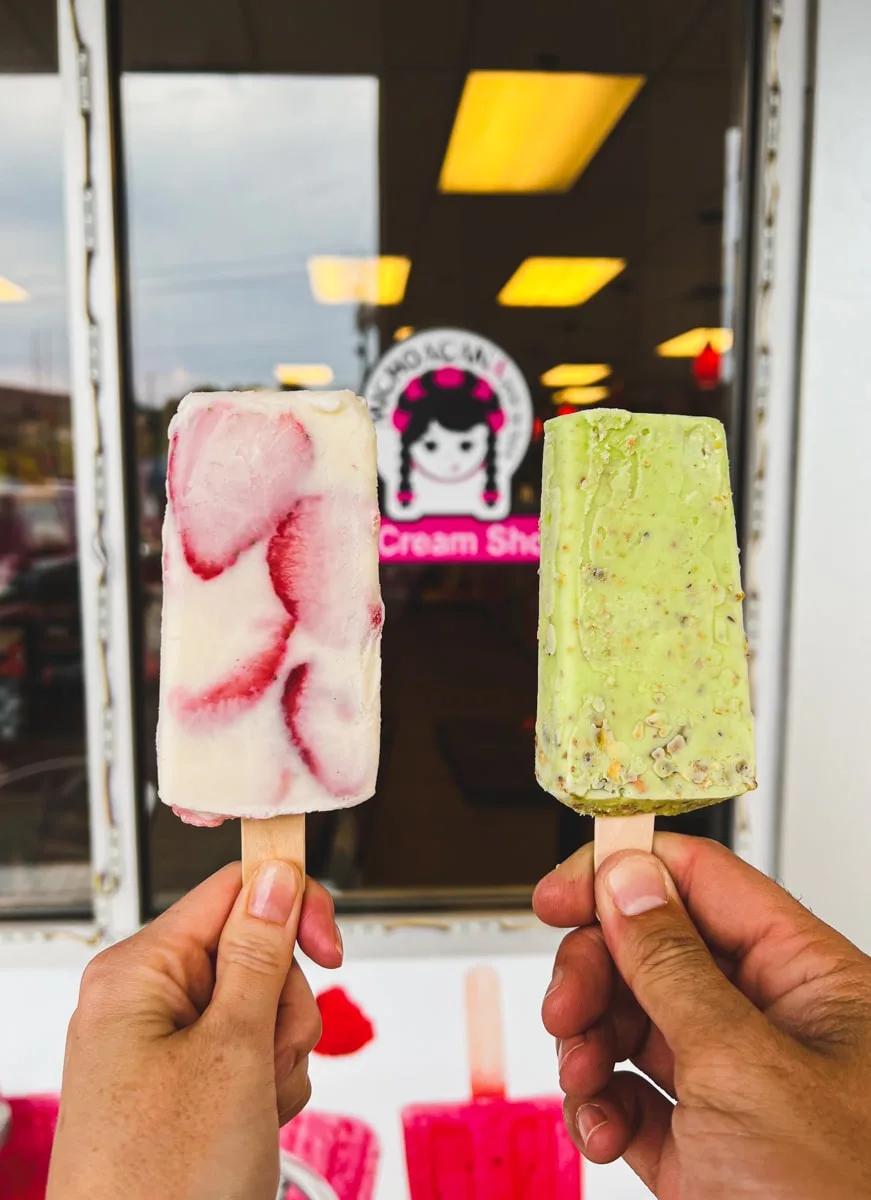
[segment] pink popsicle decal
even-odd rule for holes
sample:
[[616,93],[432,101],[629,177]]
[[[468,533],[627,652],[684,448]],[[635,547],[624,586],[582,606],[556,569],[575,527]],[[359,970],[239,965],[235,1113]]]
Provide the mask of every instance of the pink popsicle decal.
[[558,1098],[506,1099],[498,974],[490,967],[471,970],[465,983],[472,1102],[413,1106],[403,1112],[406,1161],[411,1200],[563,1200],[578,1200],[581,1195],[581,1162],[563,1122],[562,1102]]
[[497,972],[491,967],[478,967],[469,971],[465,979],[468,1050],[471,1095],[473,1099],[505,1098],[505,1079],[500,985]]
[[[373,1200],[379,1152],[378,1140],[374,1130],[358,1118],[317,1112],[307,1109],[282,1129],[280,1135],[281,1148],[304,1163],[331,1187],[339,1200]],[[291,1187],[285,1200],[303,1200],[296,1188]]]

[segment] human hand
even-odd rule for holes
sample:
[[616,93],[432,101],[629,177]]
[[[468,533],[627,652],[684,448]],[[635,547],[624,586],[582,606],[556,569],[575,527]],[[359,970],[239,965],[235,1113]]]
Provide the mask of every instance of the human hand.
[[278,861],[263,864],[243,889],[239,863],[219,871],[139,933],[99,954],[85,970],[78,1005],[69,1029],[58,1127],[46,1200],[169,1200],[275,1200],[278,1184],[278,1129],[301,1110],[309,1100],[308,1056],[320,1037],[320,1017],[312,992],[293,955],[295,942],[321,967],[338,967],[343,957],[330,894],[309,879],[303,897],[299,870]]
[[[664,833],[655,840],[656,857],[629,851],[607,858],[594,879],[592,846],[585,847],[538,883],[533,902],[538,917],[552,927],[578,927],[563,939],[543,1007],[544,1024],[556,1040],[568,1130],[579,1149],[594,1163],[608,1163],[622,1156],[660,1200],[716,1200],[738,1196],[771,1200],[844,1200],[871,1195],[871,960],[768,879],[714,842]],[[629,1059],[643,1075],[613,1068]]]

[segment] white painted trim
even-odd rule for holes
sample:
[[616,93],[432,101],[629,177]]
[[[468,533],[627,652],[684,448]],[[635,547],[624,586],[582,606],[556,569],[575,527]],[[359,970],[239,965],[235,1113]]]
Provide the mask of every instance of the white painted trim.
[[871,321],[871,149],[867,120],[871,105],[871,4],[866,0],[819,0],[814,61],[813,155],[810,188],[793,583],[791,658],[781,868],[786,886],[824,920],[835,926],[867,953],[871,951],[871,797],[868,764],[871,705],[868,682],[871,671],[869,504],[871,425],[871,397],[865,360]]
[[65,150],[66,229],[72,376],[71,390],[83,626],[90,812],[95,916],[97,927],[109,938],[123,936],[138,926],[140,918],[134,752],[121,397],[110,96],[107,51],[106,0],[58,0],[58,35]]
[[339,917],[347,959],[424,958],[449,956],[553,954],[565,933],[542,925],[531,913],[511,911],[493,914],[461,913],[387,917],[381,916]]
[[93,924],[65,922],[48,923],[39,925],[23,922],[3,921],[0,940],[0,972],[21,968],[55,968],[69,965],[84,966],[105,943]]
[[[412,916],[386,915],[345,916],[339,918],[348,961],[470,956],[554,954],[565,932],[543,926],[531,913],[509,911],[502,913],[453,913]],[[104,939],[93,926],[59,923],[41,926],[9,922],[0,926],[0,970],[27,967],[83,966],[104,945]]]
[[[750,356],[752,397],[747,433],[744,581],[748,597],[746,610],[756,728],[758,791],[737,800],[732,842],[738,853],[771,876],[777,871],[782,803],[782,774],[791,575],[801,290],[804,253],[803,230],[805,207],[807,43],[809,14],[807,0],[770,0],[763,49],[763,89],[759,112],[758,187],[753,207],[756,225],[755,306]],[[766,233],[766,215],[772,202],[776,210],[773,227]],[[777,95],[768,89],[773,80],[779,80],[780,114],[776,112]],[[779,10],[783,15],[778,38],[773,26]]]

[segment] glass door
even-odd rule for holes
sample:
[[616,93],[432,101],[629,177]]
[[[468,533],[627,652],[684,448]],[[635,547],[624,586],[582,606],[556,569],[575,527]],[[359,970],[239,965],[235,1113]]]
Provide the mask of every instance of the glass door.
[[[735,429],[736,258],[729,236],[737,204],[750,6],[743,0],[555,0],[450,0],[430,7],[377,0],[168,4],[122,4],[122,108],[126,177],[133,381],[127,412],[138,451],[140,555],[137,591],[145,680],[140,703],[151,908],[159,909],[238,851],[238,828],[188,829],[157,801],[154,751],[160,618],[160,527],[164,503],[167,423],[185,391],[237,387],[349,387],[367,396],[379,433],[382,583],[386,603],[381,768],[376,797],[355,811],[310,819],[309,864],[352,907],[524,903],[533,881],[590,834],[587,824],[539,790],[532,775],[536,682],[537,532],[544,420],[586,404],[718,416]],[[688,819],[694,829],[724,837],[726,805]]]

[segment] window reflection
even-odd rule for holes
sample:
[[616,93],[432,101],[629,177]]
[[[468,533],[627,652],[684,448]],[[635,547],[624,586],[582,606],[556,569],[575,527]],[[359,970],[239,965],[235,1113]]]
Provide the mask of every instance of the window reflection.
[[[153,797],[157,779],[154,752],[160,641],[160,532],[165,503],[166,429],[178,401],[190,389],[298,386],[327,378],[333,387],[360,390],[377,348],[365,285],[376,271],[356,271],[364,286],[355,304],[318,303],[313,299],[311,259],[321,256],[352,264],[374,260],[378,246],[378,83],[372,77],[171,76],[125,75],[122,92],[126,147],[136,441],[139,473],[141,548],[140,592],[143,624],[145,696],[142,712],[148,793]],[[214,831],[189,830],[159,804],[149,817],[154,905],[160,907],[208,871],[238,855],[238,825]]]
[[0,162],[0,435],[0,913],[87,909],[90,903],[87,779],[84,747],[83,684],[66,317],[60,84],[57,76],[0,75]]

